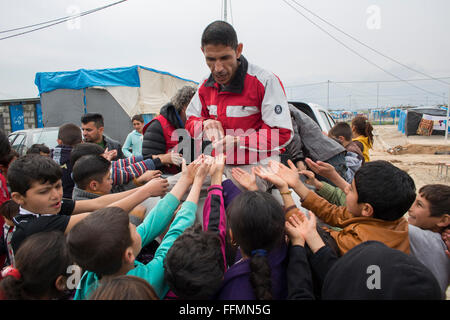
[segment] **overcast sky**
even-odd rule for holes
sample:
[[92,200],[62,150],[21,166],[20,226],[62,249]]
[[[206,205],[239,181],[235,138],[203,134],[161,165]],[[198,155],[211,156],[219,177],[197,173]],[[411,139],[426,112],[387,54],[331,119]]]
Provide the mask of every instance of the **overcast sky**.
[[[38,93],[34,80],[36,72],[63,71],[84,69],[97,69],[141,65],[172,73],[181,77],[199,81],[209,74],[200,47],[200,40],[203,29],[211,22],[222,18],[222,0],[129,0],[123,3],[83,17],[78,21],[72,21],[17,37],[0,41],[0,99],[37,97]],[[282,0],[228,0],[231,6],[228,11],[228,20],[236,29],[239,41],[244,44],[243,53],[249,61],[277,74],[287,89],[288,98],[327,105],[328,84],[307,85],[318,82],[398,80],[354,54],[308,21]],[[407,65],[434,77],[449,77],[443,81],[450,82],[450,0],[294,0],[366,44]],[[0,31],[51,20],[103,6],[118,1],[82,0],[0,0]],[[412,83],[432,93],[427,93],[404,83],[384,82],[379,84],[379,106],[391,106],[399,104],[423,105],[448,102],[449,86],[435,81],[417,81]],[[329,108],[363,108],[377,106],[377,83],[330,83]],[[329,32],[364,57],[402,79],[424,79],[423,75],[412,72],[376,54],[344,36],[305,11],[291,0],[286,0]],[[1,38],[14,33],[0,33]]]

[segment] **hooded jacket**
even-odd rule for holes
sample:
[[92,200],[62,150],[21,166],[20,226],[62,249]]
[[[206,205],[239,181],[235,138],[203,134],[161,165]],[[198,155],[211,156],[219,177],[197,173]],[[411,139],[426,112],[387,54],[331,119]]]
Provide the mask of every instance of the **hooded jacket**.
[[[150,159],[153,155],[164,154],[172,150],[183,153],[183,150],[179,150],[176,146],[186,138],[190,139],[189,133],[185,132],[182,136],[177,135],[180,129],[185,131],[183,123],[176,110],[174,105],[172,103],[168,103],[162,107],[160,111],[160,115],[144,126],[143,131],[142,155],[144,156],[144,159]],[[181,170],[177,167],[172,165],[164,170],[167,173],[177,173]],[[188,142],[190,146],[192,144]]]
[[372,148],[372,144],[369,142],[369,138],[364,136],[357,136],[359,137],[353,138],[353,141],[358,141],[363,144],[363,148],[362,152],[366,163],[370,161],[369,150],[370,149]]

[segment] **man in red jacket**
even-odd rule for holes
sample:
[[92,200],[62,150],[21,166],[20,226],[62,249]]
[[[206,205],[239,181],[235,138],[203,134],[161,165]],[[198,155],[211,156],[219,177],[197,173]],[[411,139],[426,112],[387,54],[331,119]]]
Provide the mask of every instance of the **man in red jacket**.
[[[201,48],[211,72],[210,76],[201,85],[191,101],[186,111],[187,120],[186,128],[194,139],[212,140],[212,147],[216,155],[223,152],[227,155],[225,173],[228,177],[232,167],[237,165],[249,172],[252,166],[259,165],[261,160],[276,156],[284,152],[284,148],[292,139],[293,131],[287,99],[281,81],[274,74],[248,62],[242,54],[243,44],[238,42],[236,32],[231,25],[223,21],[215,21],[206,27],[202,35]],[[259,184],[260,188],[265,188]]]

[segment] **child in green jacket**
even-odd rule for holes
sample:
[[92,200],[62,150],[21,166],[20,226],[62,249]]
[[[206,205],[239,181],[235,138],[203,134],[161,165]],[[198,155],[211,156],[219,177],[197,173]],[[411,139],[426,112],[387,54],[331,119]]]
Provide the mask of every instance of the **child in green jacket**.
[[[188,227],[194,223],[198,200],[201,187],[211,165],[200,158],[187,166],[183,163],[184,170],[180,179],[170,192],[159,202],[137,228],[129,222],[128,216],[120,208],[107,208],[99,210],[72,229],[67,238],[69,249],[75,260],[86,271],[78,285],[74,300],[88,299],[91,293],[104,282],[121,275],[130,275],[142,278],[149,282],[160,299],[168,293],[168,286],[164,280],[164,274],[163,261],[167,252],[177,237]],[[187,198],[176,215],[153,258],[149,263],[145,265],[135,260],[141,248],[148,244],[157,236],[164,232],[171,220],[180,200],[191,185],[191,190]]]

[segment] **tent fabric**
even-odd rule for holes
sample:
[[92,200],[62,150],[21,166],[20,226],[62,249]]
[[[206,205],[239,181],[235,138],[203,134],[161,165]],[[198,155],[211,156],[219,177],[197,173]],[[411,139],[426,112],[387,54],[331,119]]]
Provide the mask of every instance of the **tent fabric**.
[[422,118],[435,121],[434,125],[432,135],[445,135],[445,127],[446,111],[442,109],[438,108],[414,108],[408,110],[406,115],[405,124],[405,134],[408,136],[417,134],[417,129],[419,125]]
[[168,102],[182,86],[190,85],[197,88],[198,82],[181,78],[172,74],[141,66],[94,70],[81,69],[76,71],[50,72],[36,73],[35,84],[38,86],[41,98],[44,126],[59,126],[68,122],[79,124],[82,114],[89,112],[97,112],[103,115],[105,123],[105,134],[118,141],[123,143],[128,133],[132,131],[131,117],[137,114],[157,114],[162,106]]
[[110,86],[119,86],[138,87],[140,86],[140,82],[138,70],[138,66],[133,66],[131,67],[127,67],[93,70],[81,69],[74,71],[50,72],[38,72],[35,77],[35,83],[39,91],[39,96],[43,93],[52,91],[58,89],[80,89],[97,86],[101,86],[105,87]]

